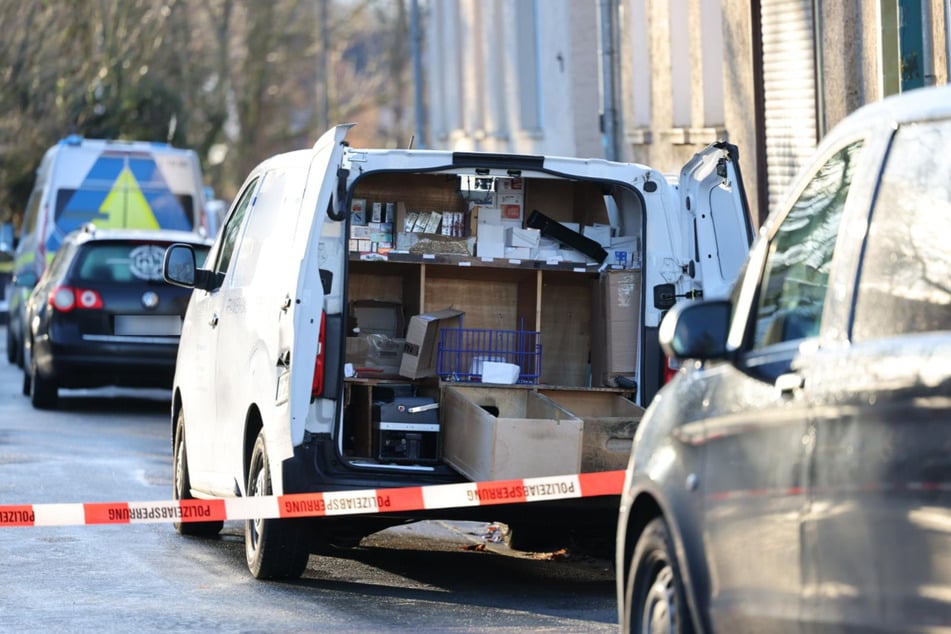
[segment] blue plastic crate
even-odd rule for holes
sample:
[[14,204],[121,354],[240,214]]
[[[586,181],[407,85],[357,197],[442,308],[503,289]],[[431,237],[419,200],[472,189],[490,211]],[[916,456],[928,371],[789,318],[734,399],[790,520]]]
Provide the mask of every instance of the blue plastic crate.
[[440,332],[440,338],[437,351],[437,373],[444,381],[475,382],[482,382],[482,364],[487,361],[509,363],[520,366],[518,384],[537,384],[540,375],[542,347],[540,343],[540,333],[535,331],[452,328],[442,328]]

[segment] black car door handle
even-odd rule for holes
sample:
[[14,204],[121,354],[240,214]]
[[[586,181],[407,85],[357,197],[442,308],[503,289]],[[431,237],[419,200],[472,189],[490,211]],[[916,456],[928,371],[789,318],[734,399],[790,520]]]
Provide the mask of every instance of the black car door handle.
[[215,328],[218,324],[219,318],[217,313],[213,313],[213,314],[210,320],[209,319],[209,324],[211,328]]

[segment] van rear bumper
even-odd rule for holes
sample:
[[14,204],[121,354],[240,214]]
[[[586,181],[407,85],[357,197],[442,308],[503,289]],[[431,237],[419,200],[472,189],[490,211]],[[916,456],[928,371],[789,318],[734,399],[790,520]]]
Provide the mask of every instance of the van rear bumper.
[[[470,481],[445,464],[436,465],[432,472],[396,472],[358,469],[348,465],[338,456],[332,439],[327,435],[315,435],[310,440],[295,448],[295,455],[283,462],[284,493],[336,492],[423,486],[466,482]],[[407,510],[391,513],[373,508],[368,514],[407,521],[434,519],[459,520],[557,526],[564,528],[576,528],[584,526],[613,529],[616,525],[620,495],[509,504],[496,504],[455,508]]]

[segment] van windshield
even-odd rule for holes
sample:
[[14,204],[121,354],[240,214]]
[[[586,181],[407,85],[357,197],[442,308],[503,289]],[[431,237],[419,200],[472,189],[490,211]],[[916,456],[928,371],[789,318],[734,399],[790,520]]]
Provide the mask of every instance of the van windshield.
[[175,194],[167,189],[129,188],[94,188],[84,187],[80,189],[61,188],[57,191],[54,215],[56,226],[66,234],[91,221],[101,228],[170,229],[193,231],[194,205],[193,196]]

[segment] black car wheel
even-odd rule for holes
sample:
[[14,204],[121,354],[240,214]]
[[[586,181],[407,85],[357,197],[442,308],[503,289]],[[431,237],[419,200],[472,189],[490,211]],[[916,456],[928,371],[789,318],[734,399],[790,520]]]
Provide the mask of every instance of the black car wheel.
[[56,382],[52,379],[44,377],[38,372],[36,359],[35,355],[30,355],[30,361],[29,394],[32,405],[38,409],[51,409],[55,407],[58,399],[58,387]]
[[7,359],[10,364],[15,364],[17,359],[17,343],[13,336],[12,330],[13,326],[8,322],[6,332],[6,353]]
[[[173,450],[173,499],[178,500],[186,500],[193,499],[190,493],[190,481],[187,464],[185,443],[184,414],[183,408],[179,408],[176,420]],[[174,522],[174,527],[180,534],[205,537],[211,537],[217,535],[223,527],[223,520],[204,522]]]
[[660,632],[686,634],[694,632],[686,604],[681,575],[676,560],[669,531],[663,519],[657,517],[647,525],[639,538],[630,563],[626,584],[622,631],[643,634]]
[[[22,383],[21,390],[23,395],[29,397],[31,393],[31,388],[32,384],[31,377],[31,370],[25,362],[22,369]],[[24,355],[28,354],[25,351]]]
[[[260,579],[299,578],[306,568],[310,553],[305,531],[299,521],[284,519],[251,519],[245,521],[245,548],[248,567],[254,577]],[[266,452],[263,431],[258,436],[253,448],[248,472],[247,487],[247,496],[267,496],[272,494],[269,464]]]

